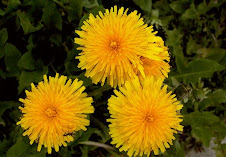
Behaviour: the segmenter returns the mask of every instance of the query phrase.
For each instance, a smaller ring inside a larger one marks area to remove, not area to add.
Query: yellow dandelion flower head
[[[136,68],[142,76],[145,77],[144,68],[142,65],[141,56],[153,60],[162,61],[160,54],[165,51],[164,45],[158,44],[162,42],[162,38],[155,35],[158,32],[153,32],[153,27],[146,24],[144,24],[143,20],[137,12],[138,11],[133,11],[127,15],[128,9],[124,10],[124,8],[117,9],[117,6],[113,6],[110,10],[106,9],[104,15],[101,11],[95,18],[92,14],[89,15],[89,19],[85,21],[83,26],[81,27],[81,31],[75,31],[80,37],[75,39],[75,43],[81,45],[77,49],[82,51],[77,58],[80,62],[78,67],[86,70],[85,76],[90,77],[96,85],[99,81],[103,85],[105,81],[113,87],[120,86],[124,84],[126,80],[134,79],[137,75]]]
[[[112,139],[112,144],[116,144],[116,147],[119,148],[119,151],[128,151],[127,155],[132,156],[141,155],[145,154],[149,156],[153,150],[155,155],[159,154],[159,148],[163,153],[165,150],[165,148],[169,148],[172,142],[175,138],[173,134],[183,130],[183,126],[179,125],[182,120],[179,111],[183,107],[180,103],[175,97],[175,94],[171,95],[172,92],[167,93],[167,85],[162,86],[162,79],[157,80],[153,77],[148,77],[143,80],[141,84],[138,78],[126,82],[124,86],[119,88],[120,91],[114,90],[116,96],[112,96],[108,101],[108,107],[111,117],[112,118],[106,120],[112,124],[109,124],[110,132]]]
[[[73,82],[70,78],[67,82],[67,76],[60,76],[57,73],[55,77],[49,77],[49,81],[46,75],[44,75],[44,81],[41,81],[36,87],[32,82],[31,87],[31,91],[26,91],[27,98],[23,99],[18,99],[23,103],[23,107],[19,107],[22,113],[22,118],[17,124],[21,126],[25,131],[23,134],[24,136],[28,135],[30,140],[31,145],[35,140],[38,144],[37,150],[40,151],[42,146],[47,147],[49,155],[54,147],[55,151],[59,151],[59,145],[67,146],[66,142],[74,141],[71,133],[80,130],[86,130],[85,126],[89,126],[89,121],[90,120],[86,119],[88,113],[94,113],[94,108],[90,105],[93,101],[91,97],[87,97],[87,94],[83,92],[86,87],[82,86],[83,82],[76,79]]]
[[[146,57],[140,57],[140,59],[144,68],[144,72],[146,77],[150,77],[153,76],[157,78],[164,78],[168,77],[168,73],[170,72],[170,67],[169,63],[168,63],[170,59],[168,51],[167,52],[168,48],[166,47],[164,47],[164,42],[162,39],[161,41],[156,43],[157,44],[159,44],[159,47],[162,47],[164,51],[158,54],[161,60],[156,60],[150,59]],[[140,79],[142,80],[144,78],[141,73],[140,73],[138,69],[136,69],[137,74]]]

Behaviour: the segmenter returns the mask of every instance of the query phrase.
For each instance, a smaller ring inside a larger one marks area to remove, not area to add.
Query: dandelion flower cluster
[[[157,32],[153,32],[153,27],[143,23],[143,20],[135,10],[127,15],[128,9],[124,10],[123,7],[118,10],[116,6],[110,10],[106,9],[104,15],[101,11],[95,18],[91,13],[89,19],[85,21],[83,26],[81,27],[81,31],[75,31],[81,38],[75,38],[75,43],[81,45],[77,49],[82,51],[77,58],[80,62],[78,67],[86,70],[85,76],[92,78],[93,83],[97,84],[100,81],[102,86],[105,82],[105,81],[113,87],[121,86],[128,80],[135,78],[137,75],[141,78],[145,78],[146,76],[167,77],[169,70],[169,55],[167,50],[161,37],[156,36]]]
[[[90,77],[95,84],[99,83],[103,86],[106,81],[111,87],[119,87],[119,90],[114,90],[115,96],[113,95],[108,101],[108,107],[110,114],[110,118],[106,121],[110,122],[109,126],[112,143],[121,151],[127,151],[129,156],[134,156],[146,154],[148,157],[153,150],[155,155],[165,151],[165,148],[169,148],[175,138],[173,134],[183,130],[183,126],[179,124],[182,120],[180,110],[183,107],[172,92],[167,92],[167,85],[163,85],[163,80],[167,77],[170,70],[168,48],[164,46],[164,42],[161,37],[156,36],[152,26],[147,25],[136,11],[127,14],[128,10],[123,8],[117,9],[116,5],[110,9],[106,9],[104,13],[100,12],[95,18],[91,13],[89,19],[85,21],[80,31],[75,31],[80,37],[75,39],[75,43],[79,45],[78,49],[82,52],[76,57],[79,61],[78,67],[86,71],[85,76]],[[21,126],[25,131],[23,135],[28,135],[31,144],[37,141],[38,145],[37,151],[40,151],[43,145],[47,148],[50,155],[53,147],[57,153],[61,145],[66,146],[68,142],[73,141],[72,133],[82,129],[84,131],[89,124],[87,114],[93,113],[94,109],[92,105],[93,99],[84,92],[85,88],[82,81],[67,79],[67,77],[57,75],[48,79],[44,74],[44,80],[37,85],[31,84],[31,91],[26,91],[27,98],[18,100],[23,103],[23,107],[19,107],[22,113],[22,118],[17,124]]]
[[[175,94],[171,95],[172,92],[167,93],[167,85],[162,86],[162,79],[157,80],[152,77],[147,77],[141,83],[138,78],[131,81],[126,82],[124,87],[120,87],[120,91],[114,90],[114,93],[117,95],[111,97],[108,102],[108,108],[112,118],[107,121],[111,123],[109,126],[112,139],[112,144],[116,144],[116,148],[120,147],[119,151],[128,151],[128,155],[131,156],[141,155],[145,154],[149,156],[153,150],[155,155],[159,154],[159,147],[162,153],[165,151],[165,148],[169,148],[172,142],[175,138],[173,134],[179,132],[177,131],[182,131],[183,127],[179,123],[183,120],[179,117],[182,117],[179,112],[182,107],[179,101],[175,98]]]
[[[87,94],[83,92],[86,87],[82,86],[83,82],[77,79],[73,81],[70,78],[67,82],[67,76],[60,76],[57,73],[55,77],[49,77],[49,81],[46,75],[44,75],[44,81],[40,82],[37,87],[33,84],[31,84],[31,91],[26,91],[27,98],[19,100],[25,105],[23,107],[19,107],[23,115],[21,119],[17,124],[21,126],[25,131],[23,135],[28,135],[30,140],[31,145],[35,140],[38,144],[37,150],[40,151],[43,144],[48,150],[49,155],[54,147],[55,151],[59,151],[59,145],[67,146],[66,142],[69,142],[73,140],[71,133],[80,130],[86,130],[85,126],[89,126],[89,121],[86,114],[93,113],[95,109],[90,105],[93,101],[91,97],[87,97]]]

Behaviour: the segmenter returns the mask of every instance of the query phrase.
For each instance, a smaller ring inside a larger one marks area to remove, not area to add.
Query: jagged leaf
[[[178,80],[183,81],[186,83],[197,83],[200,77],[201,78],[207,78],[211,77],[214,72],[220,71],[224,69],[224,67],[216,62],[216,61],[205,59],[195,59],[188,63],[188,64],[185,70],[181,72],[183,73],[181,74],[180,74],[172,76]]]

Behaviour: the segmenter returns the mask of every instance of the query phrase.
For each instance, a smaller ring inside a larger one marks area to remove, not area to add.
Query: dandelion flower
[[[162,60],[153,60],[146,57],[141,57],[140,59],[144,68],[144,72],[146,77],[149,77],[154,76],[156,78],[164,78],[168,77],[168,73],[170,72],[170,67],[169,63],[168,63],[170,59],[168,51],[167,52],[168,48],[166,47],[164,47],[164,42],[165,41],[161,40],[156,44],[158,44],[160,45],[158,46],[163,48],[163,52],[159,53],[158,57],[159,56],[161,59]],[[142,80],[144,78],[141,74],[137,68],[137,73],[138,77]]]
[[[128,156],[133,156],[146,154],[148,157],[153,150],[155,155],[159,154],[159,148],[163,154],[165,148],[169,148],[172,144],[172,140],[176,139],[173,134],[183,130],[183,127],[179,123],[183,120],[179,117],[182,117],[179,112],[182,107],[182,105],[176,100],[175,95],[171,95],[172,92],[167,93],[167,85],[162,86],[162,79],[157,80],[152,77],[148,77],[143,80],[141,84],[138,78],[126,82],[124,86],[119,89],[120,91],[115,90],[114,93],[117,95],[111,97],[108,102],[108,108],[112,118],[107,121],[111,123],[109,126],[112,139],[112,144],[116,144],[116,147],[119,148],[119,151],[128,151]]]
[[[144,71],[146,76],[155,76],[157,78],[163,78],[168,77],[168,74],[170,70],[170,68],[169,64],[164,61],[159,61],[153,60],[146,58],[141,58],[142,64],[143,62]],[[143,78],[141,74],[140,73],[137,75],[141,78]]]
[[[97,84],[100,81],[102,86],[105,82],[105,81],[113,87],[121,86],[128,80],[132,79],[136,77],[137,73],[134,69],[137,69],[142,76],[145,77],[145,74],[143,64],[140,58],[143,57],[153,60],[158,61],[162,61],[162,57],[158,55],[165,51],[165,47],[158,44],[162,39],[155,34],[158,32],[153,32],[153,27],[146,24],[144,24],[143,20],[137,12],[138,11],[133,11],[127,15],[128,9],[124,10],[123,7],[118,10],[116,5],[113,9],[113,6],[110,10],[106,9],[104,15],[101,11],[95,18],[92,14],[89,15],[89,19],[85,21],[83,26],[81,27],[81,31],[75,31],[81,38],[75,38],[75,43],[81,45],[77,49],[82,51],[77,58],[80,62],[78,65],[79,68],[86,70],[85,76],[92,78],[93,83]]]
[[[86,130],[85,126],[89,126],[89,121],[90,120],[86,119],[88,113],[94,113],[94,108],[90,105],[93,101],[91,97],[87,97],[87,94],[82,92],[86,89],[82,86],[83,82],[77,79],[73,81],[70,78],[67,82],[67,76],[60,76],[57,73],[55,77],[49,77],[49,81],[46,75],[44,75],[44,81],[40,82],[36,87],[32,82],[31,87],[31,91],[26,91],[27,98],[18,100],[24,104],[24,106],[19,108],[23,115],[21,119],[17,124],[21,126],[25,131],[22,136],[28,135],[30,140],[31,145],[35,140],[38,144],[37,150],[40,151],[43,144],[48,150],[49,155],[54,147],[56,152],[59,151],[59,145],[67,146],[66,142],[73,141],[72,133],[79,130]]]

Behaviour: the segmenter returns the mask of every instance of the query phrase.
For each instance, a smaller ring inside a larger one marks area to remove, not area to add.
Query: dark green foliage
[[[37,144],[30,145],[28,138],[22,136],[22,129],[16,123],[20,117],[19,104],[18,99],[25,97],[25,90],[29,90],[32,82],[36,84],[41,81],[44,74],[54,76],[56,72],[74,79],[77,78],[84,81],[88,95],[94,98],[95,113],[90,116],[91,124],[86,132],[82,131],[75,133],[75,141],[71,142],[68,147],[61,147],[59,153],[54,153],[48,156],[80,156],[84,157],[89,156],[126,156],[125,152],[119,152],[115,147],[110,144],[110,138],[106,120],[110,116],[107,107],[107,101],[113,93],[111,88],[107,85],[93,85],[90,79],[85,77],[83,71],[77,67],[78,61],[75,57],[80,52],[76,49],[78,45],[74,44],[74,39],[77,35],[73,32],[82,26],[83,21],[87,19],[90,13],[97,15],[99,11],[104,12],[105,8],[113,7],[114,5],[123,6],[131,10],[138,10],[146,23],[154,25],[154,29],[158,31],[158,35],[162,37],[169,48],[171,56],[171,72],[165,82],[177,97],[184,105],[182,110],[184,130],[177,135],[173,146],[160,156],[183,157],[190,149],[201,150],[203,146],[210,147],[210,141],[213,140],[216,145],[215,149],[218,156],[223,157],[226,152],[226,145],[220,142],[225,138],[226,129],[225,125],[226,103],[226,74],[225,70],[226,64],[226,40],[225,36],[226,32],[226,2],[223,0],[205,0],[201,1],[181,0],[162,0],[158,1],[146,0],[37,0],[1,0],[0,3],[0,157],[34,157],[43,157],[47,156],[45,148],[40,152],[36,152]]]

